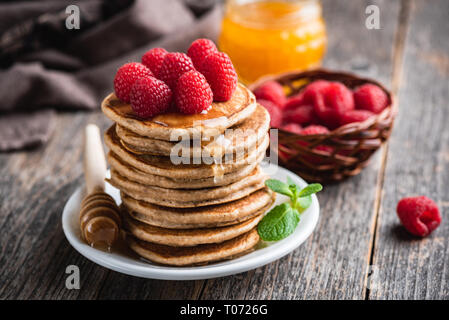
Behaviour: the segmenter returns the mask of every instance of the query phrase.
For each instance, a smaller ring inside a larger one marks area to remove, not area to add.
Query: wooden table
[[[106,129],[110,122],[100,113],[66,113],[58,115],[56,133],[49,144],[37,150],[0,154],[0,298],[49,299],[264,299],[449,299],[449,226],[447,213],[449,209],[449,76],[449,4],[446,0],[380,1],[327,0],[323,3],[329,36],[329,46],[324,65],[329,68],[349,70],[380,80],[396,94],[400,110],[391,139],[373,158],[370,165],[358,176],[336,185],[327,186],[319,196],[322,209],[319,223],[313,234],[303,245],[287,256],[266,266],[239,275],[204,281],[162,281],[134,278],[101,267],[80,256],[69,244],[62,233],[61,220],[62,208],[70,195],[82,183],[81,148],[82,139],[81,130],[89,122],[94,122]],[[443,223],[430,237],[420,240],[409,236],[399,224],[395,211],[398,200],[405,196],[422,194],[434,198],[443,213]],[[69,290],[65,288],[66,267],[71,264],[79,266],[81,275],[81,290]],[[380,7],[380,30],[368,30],[365,26],[365,7],[373,3]]]

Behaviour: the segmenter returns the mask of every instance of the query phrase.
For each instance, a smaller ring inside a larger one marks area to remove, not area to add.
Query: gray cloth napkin
[[[46,142],[52,134],[55,110],[91,110],[99,107],[103,97],[112,91],[112,81],[117,68],[124,63],[131,61],[140,61],[141,56],[151,47],[163,47],[170,51],[185,51],[193,40],[200,37],[216,39],[219,29],[222,9],[211,0],[181,0],[89,1],[60,1],[48,0],[0,4],[0,151],[16,150],[35,146]],[[65,9],[68,4],[79,4],[81,21],[79,30],[66,30],[65,25]],[[11,42],[11,38],[24,30],[26,35]],[[39,23],[43,21],[47,24],[42,27]]]

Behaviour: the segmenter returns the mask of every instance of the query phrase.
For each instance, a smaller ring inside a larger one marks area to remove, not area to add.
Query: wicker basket
[[[279,164],[294,171],[309,182],[336,182],[358,174],[367,164],[372,155],[389,137],[392,130],[394,119],[397,112],[397,107],[390,92],[377,82],[370,79],[365,79],[349,73],[336,72],[321,69],[302,72],[288,73],[273,77],[265,77],[250,86],[251,91],[255,89],[263,83],[270,80],[274,80],[286,87],[289,96],[297,93],[310,82],[320,79],[332,81],[338,81],[350,88],[354,88],[363,84],[370,83],[376,84],[388,94],[390,105],[379,114],[370,118],[363,122],[352,123],[340,127],[326,134],[303,136],[280,129],[279,134]],[[333,152],[328,152],[315,149],[319,146],[327,146],[332,147]]]

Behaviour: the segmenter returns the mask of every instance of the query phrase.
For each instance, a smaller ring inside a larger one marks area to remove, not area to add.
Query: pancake
[[[137,182],[141,184],[153,186],[159,186],[164,188],[175,189],[183,188],[184,189],[192,189],[207,188],[217,186],[222,186],[230,184],[239,180],[249,175],[264,158],[264,154],[260,154],[258,159],[245,167],[229,173],[225,174],[220,178],[211,177],[198,179],[175,179],[146,173],[132,167],[123,162],[117,155],[110,151],[107,155],[107,159],[110,166],[122,176],[127,177],[129,180]]]
[[[195,134],[201,134],[202,139],[207,139],[222,133],[228,128],[241,122],[250,116],[256,108],[256,101],[254,96],[251,91],[239,83],[231,99],[225,102],[213,102],[209,111],[198,114],[189,115],[178,113],[168,113],[159,115],[147,120],[141,119],[134,114],[130,105],[122,102],[112,93],[103,100],[101,107],[104,114],[109,118],[123,127],[142,136],[169,141],[178,141],[185,137],[193,138]]]
[[[126,235],[126,241],[131,249],[144,258],[154,262],[166,265],[183,266],[208,263],[232,258],[240,254],[245,253],[254,248],[259,241],[259,236],[255,228],[252,230],[235,238],[216,244],[205,244],[189,247],[175,247],[152,243],[143,241],[130,235]]]
[[[222,156],[226,154],[231,154],[244,155],[244,147],[248,149],[261,142],[264,138],[269,128],[270,120],[269,114],[264,107],[258,105],[253,114],[243,122],[231,128],[215,138],[211,142],[207,141],[199,141],[196,143],[190,142],[189,146],[186,146],[183,152],[191,157],[201,155],[201,151],[205,155],[213,157]],[[177,142],[164,141],[141,136],[119,125],[116,125],[116,132],[121,141],[123,146],[130,151],[135,153],[139,153],[170,156],[172,150],[181,156],[181,149],[176,147]]]
[[[233,224],[245,221],[262,212],[266,212],[274,202],[275,198],[275,194],[266,187],[238,200],[218,205],[207,206],[195,208],[172,208],[159,206],[143,201],[137,200],[121,192],[121,198],[129,213],[133,218],[144,223],[165,228],[178,229],[201,228],[224,226]]]
[[[192,163],[188,164],[178,163],[180,164],[174,164],[169,157],[148,155],[140,155],[134,154],[123,147],[116,133],[115,124],[106,131],[104,138],[106,146],[128,165],[141,171],[155,175],[178,179],[198,179],[218,176],[239,170],[258,159],[261,154],[264,154],[269,144],[269,136],[267,132],[265,138],[261,144],[249,151],[245,158],[226,163],[224,160],[222,165],[206,164],[207,163],[196,164]]]
[[[224,186],[200,189],[168,189],[154,186],[150,186],[138,184],[120,175],[115,171],[111,169],[111,178],[106,180],[112,185],[135,199],[144,201],[163,206],[183,208],[190,207],[195,207],[223,203],[239,199],[255,191],[264,187],[264,182],[268,177],[257,167],[250,175],[232,184]]]
[[[149,225],[135,220],[127,213],[125,208],[122,212],[125,231],[131,234],[141,240],[170,246],[181,247],[212,243],[220,243],[224,241],[229,240],[249,231],[257,226],[258,222],[262,219],[263,213],[260,214],[246,221],[229,226],[210,228],[184,229],[185,230],[161,228]]]

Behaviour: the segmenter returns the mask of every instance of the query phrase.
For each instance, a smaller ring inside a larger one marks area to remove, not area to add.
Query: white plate
[[[156,265],[140,258],[124,245],[120,244],[110,252],[103,251],[90,247],[81,238],[79,227],[79,216],[80,204],[84,194],[83,188],[79,187],[70,198],[63,209],[62,224],[64,232],[69,242],[77,251],[88,259],[102,266],[115,271],[138,277],[169,280],[187,280],[206,279],[231,275],[247,271],[267,264],[280,258],[294,250],[308,238],[316,226],[319,216],[319,205],[316,195],[312,196],[313,200],[311,206],[302,214],[301,219],[294,233],[281,241],[270,243],[246,255],[235,259],[202,266],[188,267],[175,267]],[[299,186],[304,187],[307,183],[291,171],[272,165],[265,165],[263,170],[273,178],[285,181],[289,175]],[[114,198],[117,203],[121,203],[119,190],[106,183],[106,192]],[[285,202],[288,198],[278,194],[275,205]]]

